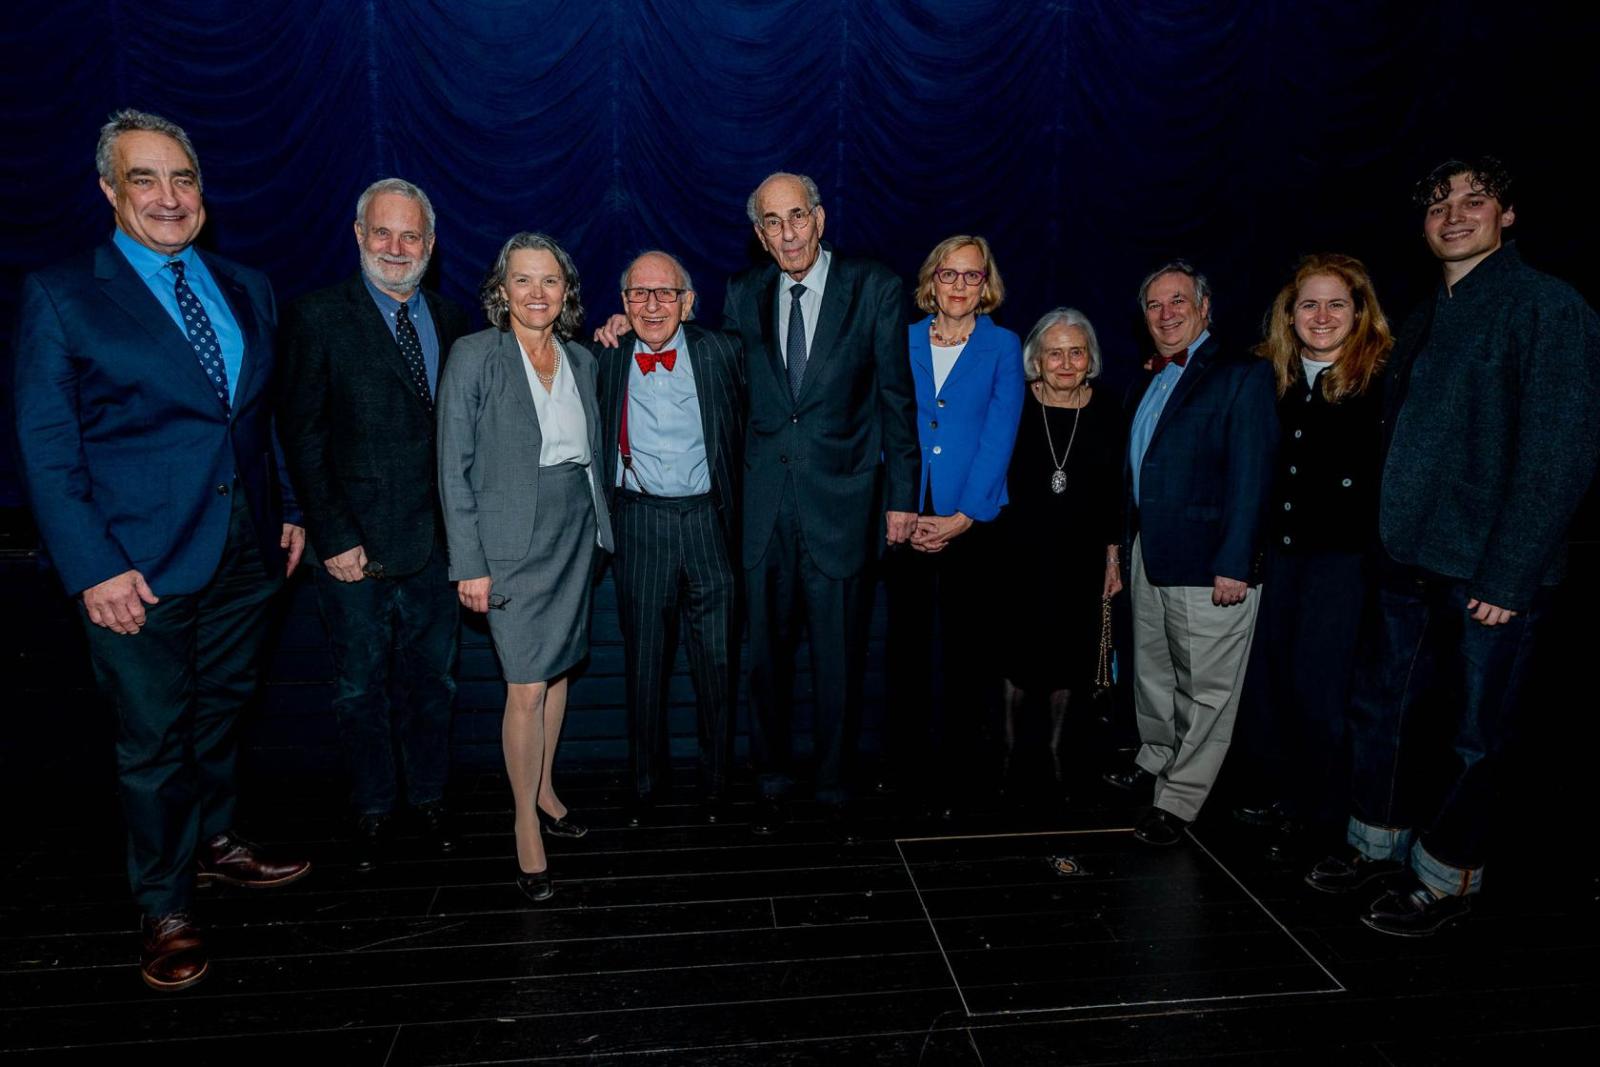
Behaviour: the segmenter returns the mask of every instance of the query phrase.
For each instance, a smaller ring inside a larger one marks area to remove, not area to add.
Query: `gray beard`
[[[399,279],[390,279],[381,271],[382,261],[363,250],[361,254],[361,263],[363,274],[372,284],[380,289],[398,292],[411,293],[417,288],[428,267],[430,261],[429,257],[424,257],[409,271]]]

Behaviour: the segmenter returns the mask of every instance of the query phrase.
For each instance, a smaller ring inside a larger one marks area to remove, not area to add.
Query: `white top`
[[[1320,362],[1308,358],[1302,355],[1301,359],[1305,377],[1309,387],[1315,388],[1319,374],[1333,365],[1333,361]]]
[[[559,341],[553,342],[560,359],[550,391],[540,383],[526,350],[517,339],[523,357],[521,361],[535,406],[541,437],[539,464],[543,468],[573,461],[587,467],[591,462],[590,444],[586,417],[566,353]]]
[[[780,272],[777,294],[777,323],[776,335],[785,366],[788,361],[787,342],[790,311],[793,301],[791,291],[795,283],[806,287],[800,298],[804,323],[808,361],[812,350],[822,300],[832,254],[825,248],[819,250],[818,258],[804,278],[797,283],[787,274]]]
[[[931,345],[933,375],[936,395],[940,392],[945,381],[969,341],[964,340],[960,344],[952,346]]]

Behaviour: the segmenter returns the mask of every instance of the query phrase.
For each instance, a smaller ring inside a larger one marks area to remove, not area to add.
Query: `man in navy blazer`
[[[1261,594],[1251,588],[1278,432],[1273,374],[1268,362],[1227,352],[1210,333],[1210,288],[1205,276],[1184,261],[1173,261],[1149,275],[1140,287],[1140,303],[1157,353],[1148,364],[1132,419],[1127,465],[1134,643],[1134,688],[1136,715],[1142,744],[1133,768],[1107,775],[1109,783],[1132,791],[1152,787],[1153,806],[1136,827],[1136,837],[1151,845],[1173,845],[1199,813],[1226,755]]]
[[[143,914],[142,977],[153,988],[174,991],[197,983],[209,969],[205,946],[188,913],[197,880],[253,887],[284,885],[309,872],[308,862],[269,862],[233,831],[237,717],[258,686],[271,600],[297,564],[305,540],[296,515],[284,516],[286,492],[272,434],[274,296],[265,276],[192,247],[205,219],[197,157],[184,131],[161,117],[124,109],[102,128],[96,159],[101,189],[115,211],[113,241],[25,279],[16,352],[15,402],[22,473],[46,550],[69,593],[79,598],[94,671],[116,714],[119,788],[129,835],[129,877]]]
[[[763,797],[752,829],[771,834],[784,817],[779,801],[792,785],[792,691],[800,618],[806,619],[813,674],[816,794],[847,841],[855,837],[843,819],[846,769],[859,719],[870,590],[865,573],[883,529],[889,544],[907,541],[916,524],[919,450],[901,282],[881,263],[841,256],[821,242],[826,217],[816,184],[806,176],[778,172],[761,183],[747,201],[747,216],[773,263],[737,274],[727,285],[723,328],[741,337],[748,364],[749,416],[746,433],[742,552],[750,632],[752,749]]]
[[[445,537],[436,474],[434,398],[444,360],[455,340],[467,332],[467,316],[457,305],[420,286],[435,242],[435,212],[424,191],[406,180],[391,177],[372,183],[357,200],[354,227],[361,272],[291,303],[284,313],[279,433],[303,510],[315,566],[312,575],[338,676],[333,706],[351,775],[351,799],[356,819],[355,867],[368,872],[378,864],[401,786],[433,850],[454,850],[444,809],[460,605],[448,576]],[[404,679],[404,706],[390,708],[390,672]]]

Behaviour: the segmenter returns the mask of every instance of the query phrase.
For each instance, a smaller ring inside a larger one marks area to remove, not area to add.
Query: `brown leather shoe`
[[[159,991],[176,991],[190,987],[205,977],[210,965],[201,935],[186,912],[177,912],[159,917],[145,916],[142,920],[141,975],[147,985]]]
[[[202,844],[199,849],[197,880],[201,886],[213,882],[248,888],[266,888],[286,885],[299,879],[311,871],[310,861],[274,861],[262,858],[253,844],[229,830]]]

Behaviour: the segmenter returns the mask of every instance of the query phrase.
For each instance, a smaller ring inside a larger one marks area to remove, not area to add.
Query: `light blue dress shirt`
[[[672,340],[662,348],[677,350],[673,370],[657,365],[649,375],[642,372],[637,360],[629,358],[627,426],[632,459],[632,469],[625,472],[619,450],[616,485],[655,496],[680,497],[709,493],[711,486],[702,418],[694,374],[684,331],[680,328]],[[636,340],[633,353],[649,352],[648,345]]]
[[[417,333],[424,360],[429,389],[436,396],[440,359],[440,348],[437,334],[427,303],[423,298],[419,287],[405,303],[409,317]],[[369,293],[382,314],[392,336],[397,336],[398,309],[402,303],[379,289],[363,273],[363,280]]]
[[[113,234],[113,243],[172,319],[187,344],[188,336],[178,304],[174,286],[176,275],[166,264],[177,259],[185,264],[185,279],[206,312],[218,341],[227,377],[229,401],[233,400],[240,375],[244,350],[243,335],[229,305],[202,259],[191,245],[175,256],[169,256],[145,247],[119,229]]]
[[[1186,368],[1175,363],[1170,363],[1157,374],[1146,391],[1135,414],[1129,436],[1129,459],[1132,472],[1134,506],[1139,504],[1141,466],[1155,429],[1170,395]],[[1187,347],[1188,358],[1209,338],[1209,330],[1205,330]]]

